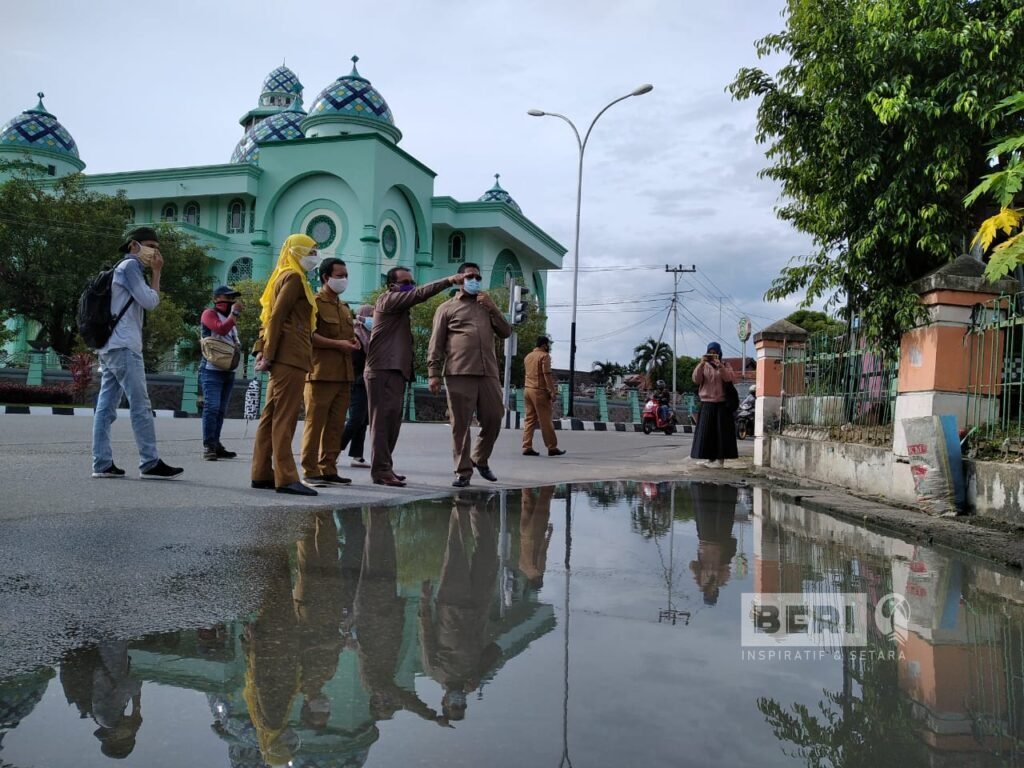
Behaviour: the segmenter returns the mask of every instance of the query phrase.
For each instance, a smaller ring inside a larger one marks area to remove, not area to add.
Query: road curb
[[[94,407],[52,406],[5,405],[0,407],[0,415],[48,415],[81,416],[92,417],[96,411]],[[158,409],[153,411],[154,418],[194,418],[199,414],[191,414],[180,410]],[[119,418],[130,418],[130,410],[118,408],[116,412]]]

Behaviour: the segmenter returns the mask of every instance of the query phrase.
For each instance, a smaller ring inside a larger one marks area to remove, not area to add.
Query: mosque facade
[[[303,105],[304,86],[292,70],[282,65],[266,76],[256,105],[241,117],[242,135],[226,164],[84,175],[89,190],[108,194],[125,193],[134,224],[170,223],[193,236],[215,260],[209,279],[212,285],[268,277],[282,243],[290,233],[305,232],[317,242],[320,254],[345,259],[350,269],[350,287],[346,297],[355,302],[380,286],[387,270],[398,265],[410,268],[420,284],[451,273],[464,261],[478,262],[490,287],[503,286],[509,275],[521,280],[545,306],[547,270],[560,269],[566,249],[526,217],[498,180],[476,200],[464,201],[434,194],[435,172],[398,146],[403,136],[384,97],[357,69],[355,55],[351,71],[322,88],[307,111]],[[41,93],[38,104],[0,127],[0,159],[31,160],[55,178],[86,168],[72,135],[44,105]]]

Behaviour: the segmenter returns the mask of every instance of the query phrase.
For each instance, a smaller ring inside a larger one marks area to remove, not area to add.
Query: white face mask
[[[312,271],[319,263],[317,255],[310,255],[301,259],[300,262],[301,267],[307,272]]]
[[[327,284],[331,291],[340,295],[346,291],[348,283],[348,277],[343,277],[341,278],[328,278]]]

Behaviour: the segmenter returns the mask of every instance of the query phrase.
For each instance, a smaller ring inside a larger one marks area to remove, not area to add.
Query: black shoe
[[[352,483],[351,479],[342,477],[335,473],[325,475],[320,479],[325,483],[333,485],[348,485]]]
[[[523,450],[522,454],[525,456],[539,456],[540,454],[535,449],[529,448],[531,449]]]
[[[117,467],[112,463],[106,469],[98,472],[94,471],[91,476],[93,478],[120,478],[125,476],[125,471]]]
[[[452,486],[458,488],[465,488],[470,486],[470,476],[461,476],[452,482]]]
[[[567,452],[563,449],[556,449],[548,450],[548,456],[558,456],[563,455]]]
[[[204,447],[203,459],[207,461],[216,461],[218,458],[218,453],[216,447],[208,447]]]
[[[262,481],[252,480],[251,483],[251,488],[255,489],[264,490],[275,490],[275,485],[273,481]]]
[[[232,451],[227,450],[222,444],[218,443],[216,447],[216,454],[217,458],[224,459],[233,459],[237,457],[237,453]]]
[[[141,479],[148,479],[167,480],[175,478],[183,473],[183,468],[168,466],[163,460],[159,460],[154,466],[148,470],[141,471],[140,475]]]
[[[494,474],[489,467],[475,464],[474,465],[480,475],[485,479],[491,482],[496,482],[497,478]]]
[[[318,492],[316,490],[307,487],[300,482],[294,482],[284,486],[276,487],[276,492],[282,494],[287,494],[305,496],[318,496]]]
[[[311,487],[326,487],[330,484],[325,476],[307,476],[302,479],[301,483],[306,486]]]

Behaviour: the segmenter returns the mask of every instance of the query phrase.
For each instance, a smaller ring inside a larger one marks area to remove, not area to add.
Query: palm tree
[[[650,379],[665,378],[665,371],[669,371],[673,358],[672,351],[667,343],[659,342],[650,337],[634,349],[634,364],[640,372]]]
[[[594,361],[592,364],[592,373],[597,383],[602,384],[615,377],[625,373],[624,367],[620,364],[610,361]]]

